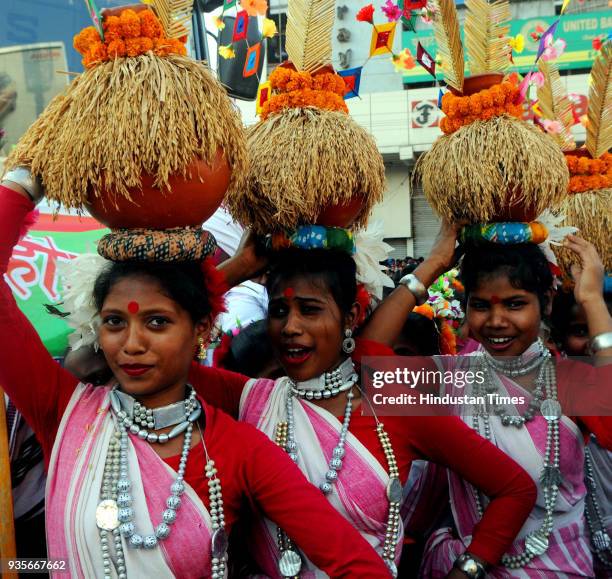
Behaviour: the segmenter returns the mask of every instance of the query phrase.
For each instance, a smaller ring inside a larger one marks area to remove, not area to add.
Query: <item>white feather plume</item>
[[[394,288],[395,284],[389,276],[384,273],[388,269],[379,263],[385,261],[393,248],[383,241],[383,228],[381,222],[372,222],[365,231],[360,231],[354,235],[355,249],[354,259],[357,267],[356,275],[358,283],[362,283],[368,292],[380,300],[383,296],[383,287]]]
[[[68,315],[64,318],[68,325],[75,330],[69,337],[70,347],[74,350],[93,344],[97,348],[98,331],[100,324],[100,319],[93,300],[93,289],[95,281],[100,273],[110,262],[97,254],[88,253],[80,255],[71,261],[60,264],[60,272],[63,282],[63,303],[62,308]]]

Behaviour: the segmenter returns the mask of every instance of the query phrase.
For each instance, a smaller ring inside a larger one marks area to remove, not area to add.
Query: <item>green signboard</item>
[[[566,52],[556,61],[561,69],[571,69],[590,68],[596,54],[592,47],[592,41],[596,38],[609,33],[612,28],[612,10],[579,14],[563,15],[554,38],[563,38],[567,43]],[[516,71],[523,73],[528,72],[534,63],[539,43],[532,39],[530,34],[539,26],[545,31],[559,16],[549,16],[512,21],[510,35],[515,36],[521,33],[525,39],[525,49],[522,54],[514,55],[514,66],[509,67],[508,72]],[[403,48],[408,48],[416,55],[416,48],[419,41],[428,52],[435,56],[436,50],[433,27],[419,30],[417,34],[410,31],[403,31],[402,38]],[[404,71],[403,80],[405,84],[433,81],[432,77],[421,67],[417,65],[414,69]],[[439,80],[443,79],[441,72],[437,75]]]
[[[48,313],[45,304],[57,305],[61,304],[61,264],[69,261],[79,254],[96,251],[96,243],[108,230],[91,218],[80,218],[68,216],[60,216],[58,220],[53,220],[47,215],[42,215],[39,221],[15,247],[5,275],[5,279],[12,291],[18,306],[34,326],[46,347],[53,356],[63,356],[68,344],[67,339],[70,329],[64,320]]]

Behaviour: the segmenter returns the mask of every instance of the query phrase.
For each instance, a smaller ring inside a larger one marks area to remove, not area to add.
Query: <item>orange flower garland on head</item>
[[[269,100],[263,105],[261,117],[264,121],[271,114],[275,113],[287,108],[301,108],[310,106],[321,109],[349,113],[343,97],[347,89],[344,79],[335,73],[325,72],[313,75],[308,72],[294,70],[290,68],[281,66],[276,68],[270,75],[269,80],[273,93]]]
[[[485,120],[506,114],[518,118],[523,117],[523,106],[518,101],[520,97],[520,89],[513,83],[506,81],[469,96],[458,96],[448,91],[442,98],[442,110],[446,115],[440,122],[440,128],[446,135],[454,132],[463,126],[468,125],[477,120]]]
[[[83,57],[83,64],[87,69],[96,65],[116,58],[133,57],[151,52],[158,56],[166,56],[172,54],[186,56],[186,36],[179,39],[165,37],[163,28],[156,15],[150,9],[137,12],[126,8],[119,16],[110,16],[104,19],[103,24],[105,40],[102,40],[97,30],[93,27],[87,27],[76,36],[73,43],[74,47]]]
[[[594,159],[584,156],[570,155],[566,155],[566,160],[570,174],[570,180],[569,189],[570,193],[578,193],[608,188],[612,188],[612,154],[608,153],[604,153],[601,157]]]

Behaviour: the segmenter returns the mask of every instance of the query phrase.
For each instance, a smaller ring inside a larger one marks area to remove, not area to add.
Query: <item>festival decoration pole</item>
[[[16,558],[16,550],[13,507],[9,448],[4,391],[0,387],[0,397],[2,401],[0,405],[0,560],[4,561]],[[17,577],[17,573],[12,573],[2,568],[1,573],[2,578]]]

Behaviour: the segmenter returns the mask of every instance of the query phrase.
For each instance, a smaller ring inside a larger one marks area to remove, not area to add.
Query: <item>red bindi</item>
[[[294,297],[295,293],[294,289],[290,287],[284,290],[283,295],[285,298],[289,299],[293,297]]]
[[[134,314],[138,313],[139,309],[139,305],[137,302],[133,301],[132,301],[130,302],[129,302],[127,307],[129,312],[133,314]]]
[[[490,300],[493,305],[495,305],[501,303],[502,300],[497,296],[495,295],[493,295]]]

